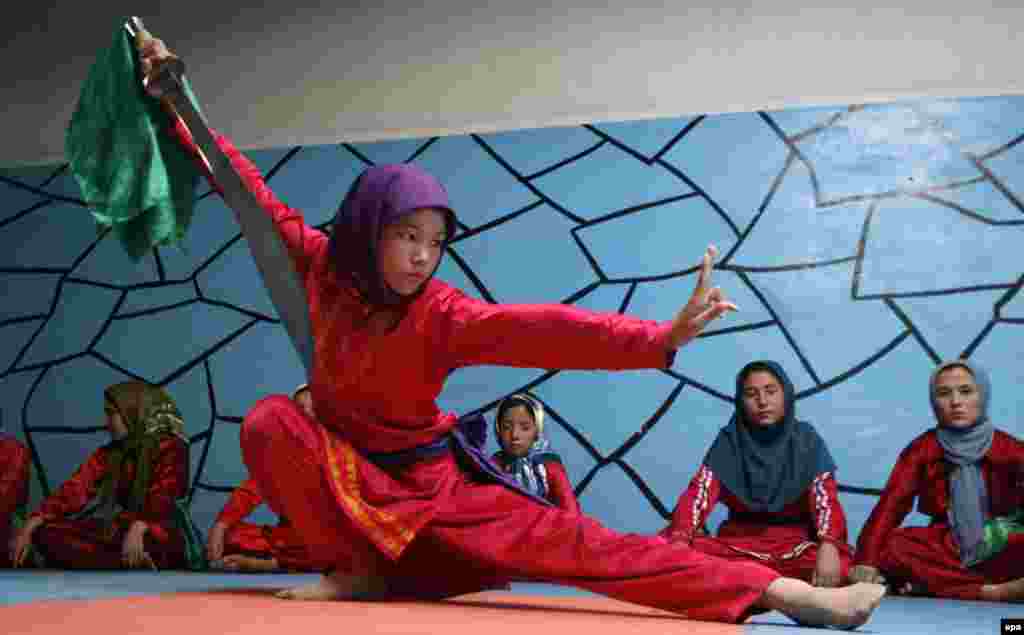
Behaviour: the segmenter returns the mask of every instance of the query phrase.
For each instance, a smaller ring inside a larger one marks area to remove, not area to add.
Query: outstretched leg
[[[877,584],[859,583],[847,587],[833,588],[814,587],[803,581],[793,578],[780,578],[772,583],[757,603],[758,607],[780,611],[799,623],[810,626],[830,626],[850,630],[863,625],[881,601],[885,594],[885,587]]]
[[[804,582],[786,578],[756,562],[720,560],[678,543],[670,543],[659,537],[619,533],[584,515],[567,514],[560,509],[545,507],[499,485],[481,484],[457,468],[455,458],[421,464],[403,473],[405,480],[435,482],[445,470],[454,471],[456,480],[450,500],[421,532],[423,541],[434,544],[440,557],[457,557],[459,561],[490,567],[507,577],[574,586],[633,603],[680,613],[695,619],[740,623],[755,612],[777,609],[805,623],[853,628],[864,622],[885,594],[881,585],[860,585],[836,589],[817,589]]]

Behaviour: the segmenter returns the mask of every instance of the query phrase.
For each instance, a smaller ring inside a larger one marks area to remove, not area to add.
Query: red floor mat
[[[30,633],[34,635],[66,635],[71,630],[82,633],[144,633],[148,635],[315,635],[337,633],[480,635],[495,635],[533,633],[584,633],[588,635],[658,634],[724,635],[741,633],[741,626],[687,620],[672,614],[604,598],[527,596],[502,593],[478,593],[443,602],[292,602],[277,600],[266,590],[235,590],[204,593],[180,593],[110,599],[41,601],[5,607],[0,615],[1,630],[10,633]]]

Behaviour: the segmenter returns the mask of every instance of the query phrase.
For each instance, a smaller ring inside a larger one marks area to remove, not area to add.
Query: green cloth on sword
[[[192,219],[199,171],[192,157],[161,129],[168,127],[169,119],[157,100],[144,93],[136,49],[122,22],[118,24],[111,46],[99,54],[82,86],[78,103],[66,133],[65,151],[69,166],[100,229],[111,228],[132,259],[138,260],[154,247],[173,244],[182,240]],[[197,102],[186,79],[183,89],[191,102]]]

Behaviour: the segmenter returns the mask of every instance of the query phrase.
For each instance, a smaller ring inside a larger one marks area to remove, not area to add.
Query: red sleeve
[[[1010,464],[1015,465],[1016,481],[1015,479],[1016,491],[1016,502],[1015,507],[1024,508],[1024,443],[1011,435],[1006,435],[1010,443],[1007,444]]]
[[[855,564],[859,564],[877,567],[889,533],[900,525],[912,508],[914,499],[918,495],[920,484],[920,476],[923,466],[918,457],[917,444],[913,443],[902,451],[879,500],[876,504],[860,534],[855,555]]]
[[[5,443],[0,443],[0,463],[3,467],[0,473],[0,518],[7,518],[20,507],[27,504],[30,473],[30,452],[24,445],[13,439]]]
[[[173,520],[175,501],[187,494],[189,462],[187,444],[177,437],[166,437],[158,447],[157,456],[152,467],[150,485],[142,512],[121,512],[114,520],[125,527],[138,519],[146,523],[156,539],[163,538],[164,525],[170,524]]]
[[[473,365],[500,365],[531,368],[590,369],[618,370],[627,369],[666,368],[675,354],[667,345],[671,323],[659,323],[614,313],[598,313],[562,304],[492,304],[469,297],[457,289],[451,289],[449,296],[441,301],[445,324],[441,331],[451,356],[449,368]]]
[[[845,514],[838,497],[838,485],[832,472],[824,472],[814,479],[811,486],[809,499],[810,513],[814,519],[816,530],[816,535],[819,542],[826,541],[845,546],[848,538]]]
[[[721,494],[721,483],[708,466],[702,465],[678,500],[670,525],[661,531],[660,535],[671,541],[680,541],[688,544],[691,543],[699,528],[703,526],[709,514],[717,503]]]
[[[254,479],[249,478],[233,491],[231,496],[215,521],[230,527],[236,524],[246,517],[264,501]]]
[[[70,478],[40,504],[38,510],[32,513],[31,517],[40,517],[47,521],[61,518],[82,511],[85,507],[97,494],[98,484],[106,472],[106,452],[105,448],[99,448],[91,454],[87,461],[78,468]]]
[[[1024,474],[1024,442],[1010,435],[1007,435],[1012,443],[1009,444],[1009,452],[1012,462],[1016,464],[1021,474]]]
[[[989,491],[991,499],[990,507],[993,514],[1009,514],[1024,509],[1024,442],[1009,433],[996,429],[991,447],[986,456],[987,479],[997,479],[989,485],[995,489]]]
[[[323,233],[305,224],[301,213],[283,203],[267,185],[258,168],[224,135],[211,131],[217,144],[227,157],[250,191],[254,194],[261,207],[273,220],[278,232],[288,249],[300,278],[305,281],[315,254],[326,248],[327,238]],[[197,164],[207,177],[214,189],[220,192],[219,186],[212,180],[212,176],[206,166],[199,158],[198,149],[190,133],[179,118],[175,123],[174,134],[182,145],[190,152],[195,155]]]
[[[564,511],[576,514],[580,514],[580,508],[571,483],[564,467],[559,461],[544,461],[548,479],[548,499],[558,507]]]

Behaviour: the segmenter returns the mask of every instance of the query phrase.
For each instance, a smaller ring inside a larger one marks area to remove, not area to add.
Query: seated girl
[[[0,545],[6,547],[10,545],[20,518],[28,502],[31,456],[28,448],[13,436],[0,433]],[[9,550],[5,548],[0,554],[0,567],[10,567],[12,562],[9,556]]]
[[[518,393],[503,400],[498,407],[495,422],[495,430],[502,449],[491,457],[501,469],[513,476],[518,483],[530,491],[548,500],[565,511],[579,514],[580,510],[574,491],[558,454],[550,450],[550,443],[544,436],[544,408],[535,398],[523,393]]]
[[[207,546],[207,556],[212,568],[221,568],[229,571],[250,572],[266,572],[284,570],[295,572],[318,571],[317,566],[309,561],[305,548],[287,518],[281,517],[277,526],[257,525],[242,520],[265,501],[254,479],[250,478],[236,488],[211,529]]]
[[[207,557],[213,568],[222,568],[230,571],[255,572],[282,570],[297,572],[319,570],[315,564],[310,562],[305,548],[287,518],[281,517],[277,526],[256,525],[242,520],[265,500],[254,479],[249,478],[234,491],[211,529],[207,545]],[[292,399],[309,418],[313,419],[312,401],[308,385],[303,384],[293,392]]]
[[[301,409],[311,420],[315,420],[315,415],[313,407],[312,395],[308,383],[303,383],[296,388],[292,394],[292,399],[299,405]]]
[[[801,579],[817,586],[834,587],[843,584],[849,571],[852,550],[847,543],[847,527],[834,475],[836,466],[826,445],[811,424],[795,419],[794,386],[779,364],[769,361],[755,361],[745,366],[736,377],[735,411],[728,425],[721,430],[707,454],[706,459],[678,501],[671,524],[659,533],[669,541],[680,541],[712,555],[729,559],[749,559],[767,566],[785,576]],[[730,510],[716,537],[703,536],[700,530],[718,501]]]
[[[16,567],[24,563],[30,547],[35,547],[49,567],[79,569],[156,568],[183,568],[186,564],[184,536],[175,525],[176,501],[185,495],[188,487],[188,442],[184,435],[183,421],[172,399],[160,388],[137,380],[109,386],[104,392],[104,408],[107,426],[113,441],[95,450],[85,463],[32,513],[12,544],[11,556]],[[97,517],[82,519],[69,518],[82,511],[98,495]]]
[[[882,494],[859,537],[855,566],[850,577],[856,580],[887,581],[897,590],[932,596],[972,600],[1024,602],[1024,442],[994,427],[987,415],[991,395],[988,380],[980,368],[962,359],[940,365],[931,376],[929,394],[938,425],[917,437],[901,453]],[[919,512],[932,518],[927,527],[899,527],[912,508],[916,497]]]

